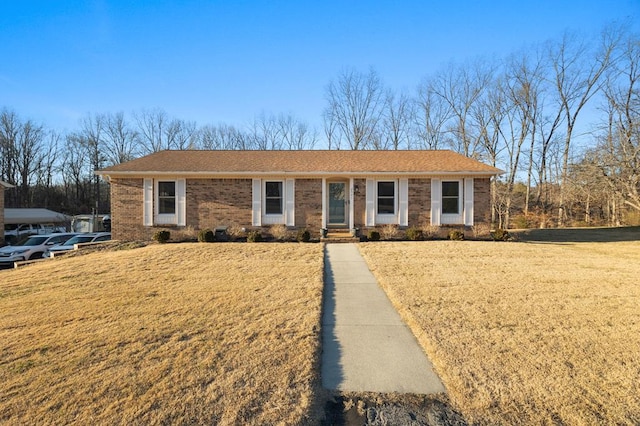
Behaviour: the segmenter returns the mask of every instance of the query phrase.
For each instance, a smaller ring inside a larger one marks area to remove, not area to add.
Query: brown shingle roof
[[[103,169],[97,174],[114,176],[136,174],[258,174],[262,173],[275,174],[372,174],[379,173],[454,174],[495,175],[503,172],[498,169],[448,150],[403,150],[393,151],[311,150],[289,151],[207,151],[195,150],[173,151],[168,150],[158,152],[124,163]]]

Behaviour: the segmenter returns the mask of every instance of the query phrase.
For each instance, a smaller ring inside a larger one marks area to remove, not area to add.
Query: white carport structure
[[[69,224],[72,217],[67,215],[43,208],[6,208],[4,211],[4,224]]]

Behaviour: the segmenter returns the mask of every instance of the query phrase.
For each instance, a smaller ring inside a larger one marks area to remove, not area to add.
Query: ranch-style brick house
[[[406,227],[430,225],[449,225],[472,226],[480,222],[488,222],[490,211],[490,179],[503,171],[448,150],[347,151],[335,150],[263,151],[237,151],[165,150],[95,172],[108,180],[111,191],[112,234],[114,239],[125,240],[148,239],[158,230],[189,227],[199,229],[236,226],[250,229],[280,224],[292,228],[306,228],[317,235],[321,229],[368,229],[390,224]]]

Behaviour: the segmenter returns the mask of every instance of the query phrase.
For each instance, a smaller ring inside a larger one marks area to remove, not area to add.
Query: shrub
[[[459,230],[450,230],[448,234],[448,239],[450,240],[459,241],[464,240],[464,232]]]
[[[398,234],[398,229],[397,225],[391,224],[386,224],[388,225],[383,226],[381,231],[382,237],[386,240],[394,239]]]
[[[166,243],[170,238],[170,232],[167,230],[158,230],[153,236],[153,240],[157,241],[159,243]]]
[[[227,233],[231,238],[233,240],[237,240],[244,236],[245,232],[245,229],[237,225],[233,225],[227,228]]]
[[[179,228],[172,231],[172,241],[182,242],[191,241],[197,241],[198,236],[198,232],[192,226],[188,226],[183,228]]]
[[[368,240],[373,241],[379,241],[380,239],[380,234],[378,231],[374,230],[370,230],[368,233]]]
[[[262,234],[260,230],[254,230],[247,233],[247,241],[250,242],[262,242],[263,238]]]
[[[424,225],[421,230],[422,232],[423,238],[428,239],[435,239],[439,237],[440,233],[440,227],[438,226],[431,225],[427,224],[429,225]]]
[[[215,235],[214,233],[211,229],[208,228],[201,230],[198,235],[198,241],[201,242],[214,242],[215,240]]]
[[[422,240],[423,238],[423,232],[420,228],[414,227],[409,227],[405,232],[406,237],[408,240],[415,241]]]
[[[487,238],[490,236],[491,227],[486,223],[479,223],[472,226],[472,230],[473,236],[476,239]]]
[[[510,233],[503,229],[499,228],[492,232],[491,233],[491,238],[495,241],[508,241],[511,237]]]
[[[276,240],[280,241],[284,241],[290,238],[290,232],[285,225],[279,224],[275,225],[273,225],[270,229],[270,233]]]
[[[512,220],[512,223],[515,228],[519,229],[523,229],[530,228],[531,224],[528,217],[523,214],[515,216]]]
[[[300,242],[309,242],[311,238],[311,236],[309,230],[305,229],[299,229],[297,233],[297,241]]]

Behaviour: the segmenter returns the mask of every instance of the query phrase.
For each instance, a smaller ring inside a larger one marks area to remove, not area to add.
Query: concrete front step
[[[349,232],[329,232],[326,237],[321,237],[321,241],[328,243],[351,243],[360,242],[360,237],[355,237]]]

